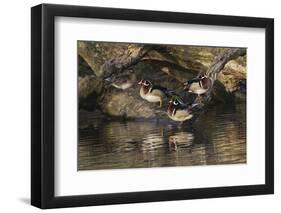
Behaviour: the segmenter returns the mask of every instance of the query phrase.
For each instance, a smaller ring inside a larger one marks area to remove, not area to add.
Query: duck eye
[[[199,77],[202,79],[206,78],[207,77],[204,73],[204,76],[203,74]]]
[[[147,86],[150,84],[146,81],[144,81],[144,85]]]
[[[175,105],[178,105],[178,102],[177,101],[173,101],[174,106]]]

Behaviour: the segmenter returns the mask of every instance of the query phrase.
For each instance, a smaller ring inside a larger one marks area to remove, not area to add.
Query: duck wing
[[[156,85],[154,86],[153,84],[152,88],[153,89],[151,90],[156,89],[163,91],[164,93],[167,97],[171,97],[175,95],[177,95],[174,91],[161,86]]]
[[[193,78],[195,79],[188,80],[185,84],[185,85],[189,85],[193,83],[199,82],[201,79],[199,78]]]

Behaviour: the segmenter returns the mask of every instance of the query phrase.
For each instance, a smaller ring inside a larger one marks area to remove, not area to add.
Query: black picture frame
[[[43,209],[50,208],[114,204],[147,202],[207,198],[269,194],[274,193],[274,77],[274,20],[269,18],[262,18],[231,16],[186,13],[124,9],[78,6],[73,6],[46,4],[42,4],[31,8],[31,98],[31,180],[31,204]],[[63,196],[56,197],[54,194],[55,184],[54,156],[55,110],[54,106],[55,102],[54,97],[55,93],[54,76],[54,21],[57,16],[69,17],[92,18],[154,22],[175,23],[209,25],[246,27],[255,28],[264,28],[266,33],[266,39],[265,58],[266,62],[265,67],[266,76],[265,80],[266,86],[266,109],[265,166],[265,184],[257,185],[235,186],[231,186],[208,188],[167,190],[123,193],[103,194]]]

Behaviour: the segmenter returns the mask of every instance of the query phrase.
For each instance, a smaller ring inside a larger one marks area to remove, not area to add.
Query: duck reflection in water
[[[194,137],[193,133],[189,132],[180,131],[175,133],[170,136],[169,136],[168,140],[169,146],[169,151],[178,151],[178,149],[182,148],[186,148],[191,146],[193,142],[194,138]]]
[[[165,147],[164,144],[165,144],[163,128],[158,128],[157,132],[152,133],[148,134],[144,137],[142,142],[141,143],[140,148],[141,152],[145,153],[146,152],[155,152],[160,149]]]
[[[178,166],[210,165],[239,163],[246,163],[245,116],[245,107],[241,106],[234,109],[216,107],[209,110],[204,116],[205,117],[190,125],[188,120],[184,125],[177,125],[180,123],[169,118],[161,120],[130,120],[126,121],[114,120],[109,120],[98,117],[94,114],[80,114],[80,118],[83,116],[89,118],[80,123],[79,136],[79,170],[137,168],[165,167]]]

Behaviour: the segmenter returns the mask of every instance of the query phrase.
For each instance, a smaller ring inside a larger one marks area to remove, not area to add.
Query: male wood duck
[[[136,75],[133,71],[134,70],[129,70],[127,71],[122,73],[118,75],[104,79],[110,82],[112,86],[118,89],[125,90],[131,87],[135,84],[136,80],[137,80]]]
[[[206,93],[212,86],[213,81],[212,83],[211,77],[210,79],[206,74],[200,74],[199,76],[184,83],[184,90],[186,90],[191,93],[197,94],[199,96]]]
[[[193,117],[192,111],[190,110],[198,104],[188,105],[182,102],[182,100],[178,98],[172,98],[169,103],[167,113],[170,119],[183,123],[184,121],[189,120]]]
[[[160,107],[162,107],[162,103],[164,98],[169,95],[170,91],[166,88],[158,86],[154,86],[150,81],[146,80],[142,80],[137,83],[140,85],[141,85],[140,91],[140,95],[141,97],[149,102],[158,102],[160,103]]]

